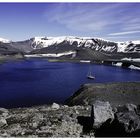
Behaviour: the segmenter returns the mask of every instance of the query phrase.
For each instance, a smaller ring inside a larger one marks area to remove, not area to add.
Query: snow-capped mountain
[[[10,43],[10,40],[2,38],[0,38],[0,42],[5,43]]]
[[[61,37],[35,37],[24,41],[12,42],[4,41],[0,43],[0,54],[7,54],[7,52],[11,54],[16,53],[20,53],[32,56],[45,57],[68,57],[71,59],[87,59],[98,60],[102,61],[103,60],[109,61],[116,60],[114,61],[123,60],[123,58],[140,58],[140,41],[115,42],[111,41],[93,37],[81,37],[67,36],[63,36]]]
[[[31,44],[33,48],[34,49],[38,49],[45,48],[53,46],[56,46],[61,44],[63,47],[63,45],[70,46],[74,46],[78,48],[83,47],[83,48],[87,48],[97,51],[109,52],[113,52],[117,51],[117,44],[114,42],[113,42],[106,40],[96,38],[84,37],[76,37],[71,36],[67,37],[37,37],[30,39],[32,40],[32,44]]]
[[[118,46],[118,52],[126,52],[124,53],[129,52],[140,52],[140,41],[138,40],[134,41],[130,41],[124,42],[117,42]]]
[[[121,53],[138,52],[139,54],[140,50],[140,41],[135,41],[119,42],[115,42],[107,40],[101,39],[101,38],[83,37],[66,36],[63,36],[59,37],[35,37],[28,40],[17,42],[13,42],[9,40],[1,38],[0,37],[0,42],[3,43],[8,43],[13,47],[22,51],[23,52],[31,52],[35,50],[43,49],[46,50],[43,48],[49,48],[49,50],[51,49],[50,47],[57,49],[62,49],[65,45],[65,48],[71,47],[72,48],[82,48],[89,49],[100,52],[107,53]],[[44,53],[46,53],[45,51]]]
[[[66,44],[70,46],[76,46],[78,48],[80,47],[89,48],[96,51],[109,53],[124,52],[122,53],[133,52],[140,52],[140,41],[135,41],[119,42],[115,42],[98,38],[84,37],[75,37],[71,36],[67,37],[63,36],[65,37],[36,37],[31,39],[32,41],[31,45],[33,48],[34,49],[39,49],[54,46],[54,45],[56,46],[61,44],[62,45]]]

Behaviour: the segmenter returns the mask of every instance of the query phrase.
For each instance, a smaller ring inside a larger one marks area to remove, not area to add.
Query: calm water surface
[[[17,107],[30,106],[50,103],[55,102],[59,103],[63,103],[64,100],[70,96],[79,88],[81,84],[90,83],[120,82],[125,81],[140,81],[140,71],[136,70],[125,69],[118,67],[116,67],[101,65],[78,63],[60,62],[62,63],[54,62],[49,62],[44,59],[30,59],[28,60],[18,61],[3,63],[5,64],[0,65],[0,107],[4,107],[8,108]],[[90,67],[96,78],[95,80],[90,80],[86,78],[87,73]]]

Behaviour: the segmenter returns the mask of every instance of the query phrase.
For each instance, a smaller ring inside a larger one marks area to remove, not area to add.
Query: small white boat
[[[95,79],[95,76],[92,75],[91,70],[88,72],[87,78],[93,80]]]
[[[95,79],[95,77],[91,75],[88,75],[87,78],[90,79]]]

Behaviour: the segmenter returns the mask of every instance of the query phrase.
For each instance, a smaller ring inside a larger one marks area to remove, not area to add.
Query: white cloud
[[[127,4],[121,3],[100,3],[102,4],[96,3],[77,4],[69,3],[56,3],[58,4],[53,4],[48,8],[50,9],[46,9],[45,16],[47,22],[51,23],[59,27],[60,24],[65,30],[65,31],[70,30],[77,33],[78,32],[88,35],[88,34],[101,37],[105,36],[107,37],[120,36],[133,34],[140,33],[140,18],[137,16],[140,15],[140,4],[136,4],[134,5],[130,3],[125,3]]]
[[[54,22],[63,25],[69,29],[88,32],[89,31],[99,31],[103,30],[111,25],[117,24],[121,22],[120,21],[115,19],[114,15],[120,12],[119,8],[119,4],[111,4],[107,5],[99,4],[82,4],[78,5],[70,4],[61,4],[63,3],[56,5],[52,6],[49,10],[47,10],[45,14],[46,18],[47,19],[51,22]],[[117,12],[113,13],[114,12],[109,12],[116,8],[118,8]]]
[[[130,34],[140,33],[140,31],[128,31],[124,32],[120,32],[108,34],[111,36],[117,36]]]

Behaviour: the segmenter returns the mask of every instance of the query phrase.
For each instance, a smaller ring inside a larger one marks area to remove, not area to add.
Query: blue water
[[[54,102],[61,103],[75,92],[82,84],[87,83],[98,83],[110,82],[133,81],[140,81],[140,71],[136,70],[125,69],[118,67],[109,66],[101,65],[79,63],[61,62],[49,62],[44,59],[28,59],[30,60],[14,61],[8,62],[0,65],[0,107],[12,108],[13,107],[21,107],[37,105],[46,104]],[[86,78],[87,73],[90,67],[93,71],[94,75],[96,76],[96,80],[90,80]]]

